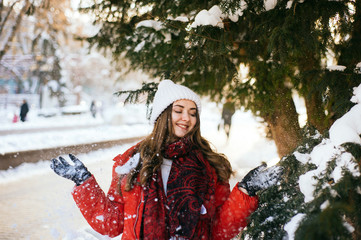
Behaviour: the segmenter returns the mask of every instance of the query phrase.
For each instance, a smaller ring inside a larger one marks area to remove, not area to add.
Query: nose
[[[189,121],[190,118],[189,113],[185,112],[183,112],[182,116],[182,120],[185,121]]]

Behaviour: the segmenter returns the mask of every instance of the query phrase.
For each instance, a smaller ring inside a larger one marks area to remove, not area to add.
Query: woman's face
[[[172,106],[172,123],[173,131],[176,136],[180,138],[183,137],[193,129],[196,124],[197,120],[196,112],[197,112],[196,104],[192,101],[190,100],[180,99],[182,100],[175,101]]]

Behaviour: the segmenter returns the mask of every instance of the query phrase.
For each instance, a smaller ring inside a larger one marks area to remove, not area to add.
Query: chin
[[[179,134],[175,134],[177,138],[181,138],[185,137],[188,133],[183,133]]]

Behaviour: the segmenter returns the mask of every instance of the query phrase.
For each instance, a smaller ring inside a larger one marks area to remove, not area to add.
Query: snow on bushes
[[[361,229],[361,174],[360,170],[361,160],[361,85],[354,89],[354,95],[350,101],[357,103],[342,117],[333,124],[329,131],[329,136],[323,136],[315,130],[306,126],[304,130],[305,141],[296,150],[293,154],[285,157],[278,163],[285,168],[284,176],[277,186],[270,188],[260,194],[260,205],[256,212],[252,214],[249,225],[243,230],[242,237],[246,239],[360,239]]]

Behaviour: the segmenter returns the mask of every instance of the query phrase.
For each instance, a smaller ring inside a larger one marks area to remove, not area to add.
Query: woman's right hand
[[[87,169],[85,166],[78,158],[71,154],[69,154],[70,159],[71,159],[74,164],[72,165],[68,163],[65,159],[60,156],[59,160],[54,158],[51,160],[50,168],[58,175],[71,180],[75,182],[77,186],[81,185],[84,182],[91,176],[91,174]]]

